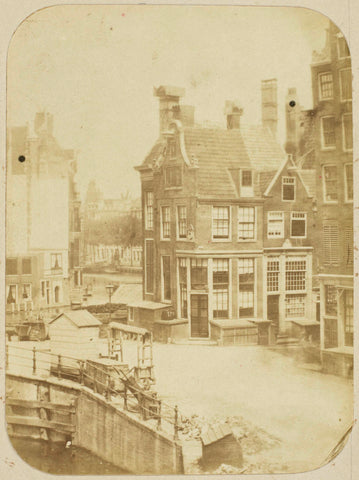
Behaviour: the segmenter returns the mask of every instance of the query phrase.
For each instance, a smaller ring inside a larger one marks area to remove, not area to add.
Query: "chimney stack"
[[[272,132],[273,136],[276,136],[277,130],[277,91],[277,79],[269,79],[267,80],[262,80],[261,84],[262,102],[262,123],[264,127],[269,127]]]
[[[234,129],[240,129],[240,117],[241,117],[243,113],[243,109],[238,101],[231,101],[227,100],[225,103],[225,107],[224,112],[226,116],[227,120],[227,129],[231,130]]]
[[[158,88],[154,87],[154,96],[159,97],[159,105],[160,135],[167,131],[170,123],[173,119],[178,119],[180,110],[179,99],[185,95],[185,89],[173,86],[159,86]]]

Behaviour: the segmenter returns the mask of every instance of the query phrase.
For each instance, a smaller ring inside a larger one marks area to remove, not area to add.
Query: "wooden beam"
[[[75,433],[75,426],[71,424],[50,421],[41,419],[37,417],[21,416],[11,415],[6,416],[7,423],[17,425],[37,427],[50,429],[66,433]]]
[[[20,406],[26,408],[43,408],[49,410],[53,410],[57,412],[72,413],[76,412],[74,405],[62,404],[58,404],[44,401],[40,401],[20,399],[9,397],[11,398],[6,398],[6,406]]]

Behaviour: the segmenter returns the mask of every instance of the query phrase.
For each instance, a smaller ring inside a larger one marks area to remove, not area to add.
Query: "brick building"
[[[174,87],[160,87],[154,90],[160,102],[160,136],[141,166],[136,168],[141,174],[144,241],[144,268],[143,301],[130,306],[130,319],[140,324],[146,317],[146,326],[158,331],[161,338],[181,336],[188,338],[211,338],[223,344],[254,343],[269,343],[271,332],[291,336],[296,327],[292,320],[308,320],[311,315],[311,277],[312,249],[310,235],[312,224],[312,194],[292,160],[288,159],[275,139],[277,117],[276,80],[262,81],[262,126],[241,126],[242,109],[237,102],[226,102],[225,111],[228,129],[198,127],[194,124],[194,107],[180,105],[179,101],[185,90]],[[265,228],[267,217],[269,227]]]
[[[287,115],[288,139],[292,141],[295,131],[299,132],[294,143],[297,161],[297,165],[304,169],[309,168],[315,169],[317,213],[316,217],[315,248],[314,262],[320,294],[321,339],[322,361],[324,371],[344,375],[351,375],[353,363],[353,180],[353,158],[352,147],[353,141],[352,118],[352,78],[350,53],[345,39],[337,27],[330,22],[324,49],[320,52],[313,52],[313,61],[311,66],[313,99],[313,109],[301,112],[296,116],[299,120],[293,121],[294,114],[290,111]],[[312,125],[311,129],[304,129],[309,120]],[[288,123],[291,116],[292,122]]]

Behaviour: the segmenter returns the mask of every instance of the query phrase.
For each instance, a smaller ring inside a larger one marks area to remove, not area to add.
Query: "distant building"
[[[42,111],[35,115],[34,134],[30,133],[29,127],[10,127],[8,131],[7,204],[6,255],[6,297],[7,313],[12,315],[30,310],[53,309],[69,304],[69,293],[72,286],[81,284],[80,236],[81,226],[79,215],[80,203],[75,183],[76,162],[73,150],[65,150],[60,147],[53,135],[53,116]]]
[[[320,294],[321,344],[323,368],[326,372],[350,376],[353,366],[353,229],[353,155],[352,148],[353,140],[352,117],[352,74],[350,53],[345,38],[336,26],[330,22],[324,49],[320,52],[313,52],[312,75],[313,109],[296,113],[287,112],[287,126],[289,125],[287,146],[294,147],[297,165],[302,169],[314,168],[316,183],[315,248],[314,262]],[[305,128],[308,122],[312,124],[310,128]]]
[[[223,344],[268,343],[271,331],[284,337],[298,333],[297,322],[312,319],[311,296],[312,248],[311,238],[313,193],[293,162],[289,160],[275,139],[277,119],[276,80],[262,81],[262,126],[241,126],[242,107],[236,102],[226,102],[227,129],[195,127],[193,114],[181,116],[183,107],[179,102],[185,90],[175,87],[162,86],[154,90],[160,102],[160,136],[143,163],[137,169],[141,174],[144,241],[143,301],[137,305],[142,315],[136,315],[136,305],[132,304],[131,316],[139,322],[145,317],[154,318],[154,332],[165,328],[171,338],[184,334],[188,338],[213,339]],[[152,312],[155,308],[162,312],[160,321]],[[173,313],[162,313],[166,304]],[[147,317],[143,311],[147,305],[149,311]]]

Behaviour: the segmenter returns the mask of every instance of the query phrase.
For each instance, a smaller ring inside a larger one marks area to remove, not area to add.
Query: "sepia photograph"
[[[339,27],[321,12],[297,7],[153,5],[101,5],[58,5],[38,10],[26,17],[13,34],[7,53],[6,129],[5,324],[5,427],[12,447],[26,464],[44,473],[60,475],[141,475],[288,474],[310,472],[334,461],[349,440],[354,423],[354,272],[352,63],[349,42]]]

